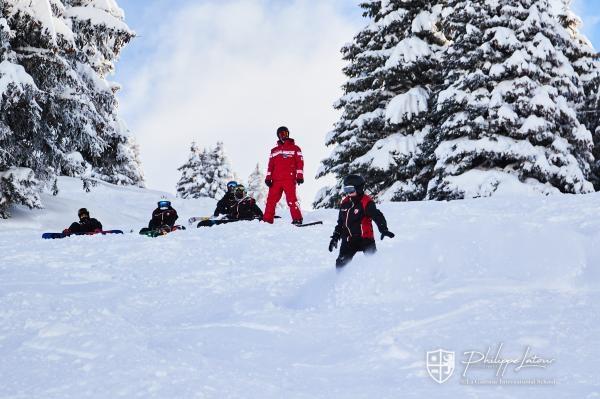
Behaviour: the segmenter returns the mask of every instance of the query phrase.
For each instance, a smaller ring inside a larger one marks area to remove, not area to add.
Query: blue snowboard
[[[63,233],[44,233],[42,236],[43,239],[60,239],[68,237],[74,235],[80,236],[81,235],[93,235],[100,234],[104,235],[109,234],[123,234],[123,231],[119,230],[107,230],[109,231],[104,231],[96,233],[74,233],[67,235]]]

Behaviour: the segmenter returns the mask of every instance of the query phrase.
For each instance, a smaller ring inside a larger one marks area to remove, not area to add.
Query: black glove
[[[338,247],[338,241],[340,240],[340,236],[337,234],[335,234],[331,236],[331,241],[330,241],[328,249],[329,249],[329,252],[333,252],[333,249]]]
[[[396,235],[388,230],[386,230],[381,232],[381,240],[385,239],[383,238],[385,237],[394,238],[395,236]]]
[[[296,181],[298,185],[300,185],[304,183],[304,179],[302,178],[297,178]]]
[[[269,187],[271,187],[273,183],[274,182],[270,179],[265,179],[265,184]]]

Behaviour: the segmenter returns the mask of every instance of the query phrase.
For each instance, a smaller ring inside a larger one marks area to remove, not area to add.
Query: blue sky
[[[175,169],[186,160],[190,142],[195,140],[201,146],[213,145],[217,140],[223,141],[233,167],[241,180],[245,180],[257,163],[265,170],[269,151],[275,141],[275,129],[280,125],[287,125],[305,154],[307,183],[298,192],[305,207],[309,205],[318,189],[328,182],[313,180],[320,162],[331,150],[324,147],[324,138],[339,116],[332,106],[341,93],[340,87],[344,81],[339,50],[365,24],[356,0],[118,0],[119,6],[125,10],[127,24],[139,35],[123,51],[113,78],[123,86],[119,94],[121,115],[140,144],[143,165],[149,187],[172,192],[180,173]],[[600,0],[573,0],[572,8],[583,21],[582,30],[596,47],[600,50]]]

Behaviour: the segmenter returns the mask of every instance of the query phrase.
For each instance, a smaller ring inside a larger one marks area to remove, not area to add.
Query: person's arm
[[[380,232],[386,231],[388,230],[387,226],[387,222],[384,216],[380,210],[376,206],[374,201],[370,201],[367,205],[365,211],[366,215],[374,221],[378,228]]]
[[[264,217],[262,216],[264,216],[262,211],[258,205],[257,205],[255,200],[254,199],[252,200],[253,208],[255,216],[261,219]]]
[[[103,227],[101,223],[96,219],[92,219],[93,223],[93,229],[96,230],[103,230]]]
[[[340,240],[344,222],[343,221],[343,214],[340,209],[337,223],[332,234],[328,249],[329,249],[329,252],[332,252],[334,248],[337,248],[339,240]]]
[[[269,160],[267,169],[267,173],[265,179],[265,183],[270,187],[272,183],[272,176],[274,168],[274,159],[273,152],[272,150],[269,156]]]
[[[214,216],[218,216],[222,214],[226,214],[227,213],[224,208],[225,208],[225,197],[218,201],[216,208],[214,212]]]
[[[373,201],[372,201],[367,204],[365,211],[366,215],[372,219],[376,224],[381,234],[381,240],[385,237],[393,238],[396,235],[388,230],[387,222],[382,212],[378,209]]]
[[[304,167],[304,161],[302,151],[300,147],[296,146],[295,160],[296,162],[296,179],[299,184],[302,184],[304,181],[303,169]]]

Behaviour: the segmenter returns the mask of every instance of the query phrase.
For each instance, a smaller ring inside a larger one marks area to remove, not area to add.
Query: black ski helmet
[[[89,219],[89,211],[85,208],[80,208],[78,212],[78,216],[81,220],[84,215],[88,217]]]
[[[344,193],[349,194],[355,192],[360,195],[364,194],[365,185],[366,183],[363,177],[355,174],[351,174],[344,178],[343,183],[343,187]]]
[[[282,126],[277,129],[277,137],[280,141],[284,141],[282,139],[282,135],[286,136],[284,138],[284,139],[288,139],[289,137],[289,130],[287,127],[283,126]]]

